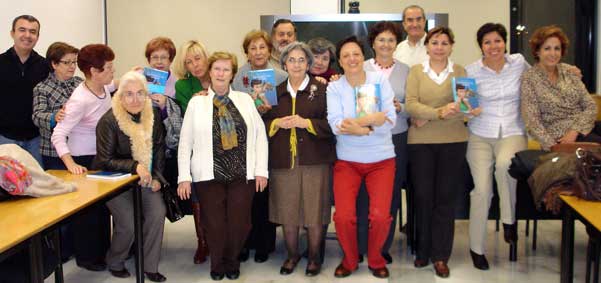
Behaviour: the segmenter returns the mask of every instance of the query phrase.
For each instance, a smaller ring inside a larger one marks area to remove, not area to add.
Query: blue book
[[[278,104],[277,97],[275,81],[275,71],[272,69],[264,69],[262,70],[255,70],[249,71],[248,78],[249,76],[249,83],[250,89],[249,93],[255,102],[255,106],[266,105],[274,106]]]
[[[161,94],[165,94],[165,88],[167,80],[169,76],[168,72],[155,69],[151,68],[145,67],[143,73],[146,79],[150,95],[151,94],[156,93]]]
[[[356,118],[358,118],[381,111],[382,107],[381,102],[382,104],[380,84],[365,84],[354,88]]]
[[[479,104],[477,96],[477,87],[476,80],[472,78],[464,77],[452,77],[452,84],[454,101],[458,103],[460,107],[460,111],[464,113],[469,113],[471,110],[479,107]]]
[[[87,173],[86,177],[91,179],[110,180],[118,180],[125,179],[131,176],[131,173],[116,172],[104,171],[100,171],[92,173]]]

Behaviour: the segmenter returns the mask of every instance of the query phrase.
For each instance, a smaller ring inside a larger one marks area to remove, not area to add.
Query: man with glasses
[[[424,9],[417,5],[410,5],[403,10],[403,19],[402,23],[404,29],[407,34],[407,38],[398,44],[394,53],[394,58],[411,67],[416,64],[420,64],[429,59],[424,42],[426,35],[425,26],[426,22]]]
[[[4,53],[0,55],[0,83],[2,87],[0,91],[0,111],[3,117],[0,121],[0,144],[14,143],[25,149],[41,164],[40,143],[39,131],[32,121],[33,89],[37,84],[48,76],[50,69],[46,60],[33,50],[38,40],[40,25],[39,21],[34,17],[29,15],[20,15],[13,20],[10,34],[14,41],[14,45]]]

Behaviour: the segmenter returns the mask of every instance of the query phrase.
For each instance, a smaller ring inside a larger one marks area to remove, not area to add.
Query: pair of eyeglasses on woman
[[[144,91],[141,91],[137,92],[125,92],[122,94],[124,99],[129,102],[134,101],[134,99],[137,99],[139,101],[145,100],[147,97],[148,96],[146,92]]]
[[[77,61],[72,61],[60,60],[59,62],[64,65],[69,66],[75,66],[77,65]]]

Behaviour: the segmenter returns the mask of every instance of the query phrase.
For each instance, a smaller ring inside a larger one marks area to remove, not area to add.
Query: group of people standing
[[[164,37],[153,38],[146,46],[145,54],[149,67],[169,72],[164,95],[150,93],[138,66],[117,80],[113,78],[115,54],[107,45],[91,44],[78,49],[60,41],[49,46],[45,59],[34,51],[41,24],[33,16],[18,16],[12,23],[14,46],[1,56],[0,80],[6,88],[1,110],[12,118],[0,121],[0,143],[16,143],[29,151],[47,169],[65,169],[76,175],[91,169],[130,172],[140,176],[144,217],[144,270],[148,279],[157,283],[167,280],[158,270],[165,212],[160,190],[171,186],[183,201],[190,199],[198,243],[193,262],[201,264],[210,256],[212,280],[237,279],[240,275],[240,262],[249,258],[249,250],[255,249],[255,262],[265,262],[275,247],[275,224],[281,224],[288,257],[279,269],[282,275],[293,273],[303,254],[298,250],[300,229],[307,229],[307,276],[319,275],[324,258],[324,237],[330,221],[333,198],[335,230],[344,255],[334,274],[337,278],[351,275],[366,253],[369,269],[376,278],[389,277],[390,254],[403,187],[412,189],[417,232],[415,267],[422,268],[432,263],[437,276],[450,277],[448,263],[453,245],[455,200],[461,191],[462,164],[467,158],[475,186],[470,195],[470,252],[475,268],[489,269],[486,253],[486,224],[495,180],[499,194],[505,242],[517,242],[515,211],[516,181],[506,173],[512,157],[527,145],[526,129],[546,150],[555,144],[583,140],[600,142],[595,130],[596,107],[581,81],[579,69],[559,62],[569,45],[565,34],[553,25],[535,30],[530,41],[536,63],[531,67],[520,54],[506,54],[507,31],[502,24],[485,23],[475,35],[483,57],[465,68],[450,59],[455,40],[452,30],[446,27],[435,27],[426,32],[424,9],[413,4],[403,10],[403,25],[408,37],[402,41],[400,27],[391,22],[379,21],[370,28],[368,41],[376,57],[365,60],[363,43],[353,35],[335,45],[321,37],[304,43],[296,41],[296,28],[291,20],[277,20],[270,34],[261,30],[250,31],[241,42],[248,61],[240,67],[235,54],[221,51],[210,53],[200,41],[188,40],[177,52],[173,41]],[[76,217],[67,230],[78,266],[95,271],[108,269],[113,276],[123,278],[131,276],[124,264],[133,241],[132,193],[128,191]],[[278,105],[257,105],[250,95],[249,71],[274,69]],[[453,99],[452,78],[467,77],[477,79],[479,106],[464,114]],[[381,99],[379,111],[357,116],[355,90],[364,85],[377,86]],[[115,223],[110,241],[109,210]],[[78,66],[86,78],[74,76]],[[341,75],[331,65],[336,61],[340,67]]]

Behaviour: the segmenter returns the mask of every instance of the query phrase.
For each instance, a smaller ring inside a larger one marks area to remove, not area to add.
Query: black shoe
[[[229,271],[225,273],[225,275],[228,279],[233,280],[234,280],[238,279],[240,275],[240,271],[238,270],[234,270],[236,271]]]
[[[358,263],[362,263],[364,260],[364,258],[362,254],[360,254],[358,259]]]
[[[489,268],[489,264],[485,256],[486,255],[481,255],[476,253],[471,250],[470,249],[470,253],[474,267],[480,270],[488,270]]]
[[[301,258],[298,256],[295,257],[286,259],[280,269],[280,274],[283,275],[288,275],[294,272],[294,270],[296,267]]]
[[[131,275],[126,268],[121,269],[123,270],[115,270],[109,269],[110,272],[112,276],[120,278],[127,278],[131,276]]]
[[[254,261],[258,263],[262,263],[268,260],[269,257],[267,253],[262,253],[256,252],[254,257]]]
[[[85,262],[77,262],[77,264],[78,266],[91,271],[102,271],[106,270],[106,263],[98,261],[98,262],[87,263]]]
[[[507,224],[503,223],[504,235],[504,241],[510,244],[514,244],[517,243],[518,238],[517,231],[517,225],[516,223],[512,224]]]
[[[215,281],[219,281],[223,279],[224,277],[224,273],[215,272],[211,271],[210,273],[211,279]]]
[[[309,262],[305,271],[305,275],[309,277],[313,277],[318,275],[320,273],[321,269],[321,264],[316,262]]]
[[[428,260],[420,259],[415,259],[414,262],[414,267],[418,268],[422,268],[427,266],[429,264]]]
[[[240,262],[244,262],[248,260],[249,256],[249,249],[245,248],[243,248],[238,257],[238,259]]]
[[[393,260],[390,254],[386,252],[381,254],[384,259],[386,260],[386,264],[390,264],[394,261]]]
[[[147,279],[153,282],[162,282],[166,281],[166,277],[158,272],[154,273],[146,272],[144,272],[146,276]]]

